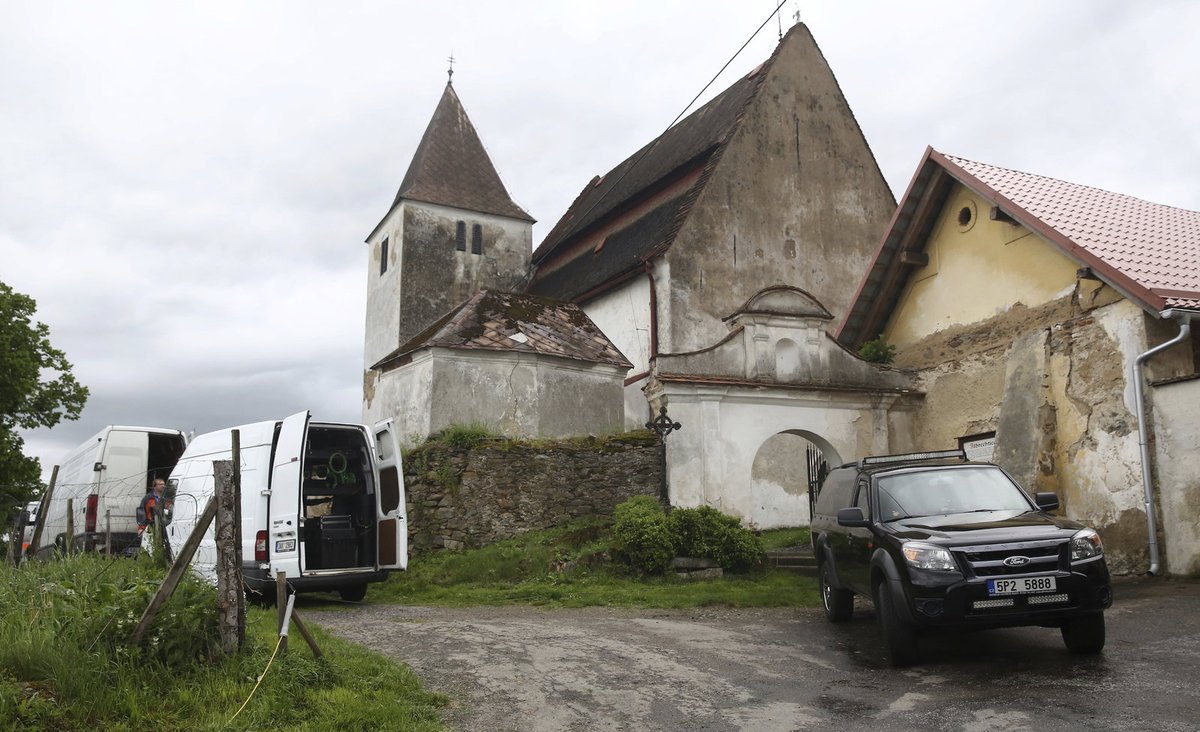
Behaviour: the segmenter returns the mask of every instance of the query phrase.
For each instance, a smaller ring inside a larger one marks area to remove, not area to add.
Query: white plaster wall
[[[1163,538],[1163,554],[1166,572],[1177,575],[1200,575],[1200,452],[1197,448],[1200,444],[1200,379],[1150,388],[1156,441],[1154,454]]]
[[[633,365],[629,372],[630,377],[649,371],[651,318],[650,311],[650,279],[644,275],[636,277],[625,284],[582,305],[584,311],[609,339]],[[626,430],[640,429],[648,419],[648,407],[642,388],[646,383],[644,379],[624,387],[623,402],[623,423]]]
[[[400,345],[398,339],[400,301],[402,241],[405,202],[401,202],[372,234],[367,243],[367,295],[365,321],[364,367],[368,368]],[[381,244],[386,237],[389,242],[388,270],[380,276]]]
[[[396,432],[404,446],[410,446],[430,433],[430,425],[433,365],[430,350],[416,353],[413,361],[403,367],[382,373],[377,377],[372,398],[364,403],[364,423],[371,425],[388,418],[394,419]]]
[[[802,491],[789,492],[764,482],[755,487],[752,477],[753,461],[762,444],[779,432],[798,431],[821,449],[832,466],[864,455],[888,452],[887,413],[891,400],[864,393],[799,391],[782,389],[688,385],[667,383],[664,388],[671,418],[681,423],[682,429],[667,438],[667,465],[672,505],[691,507],[707,504],[742,519],[745,523],[760,529],[804,525],[808,522],[807,497]]]

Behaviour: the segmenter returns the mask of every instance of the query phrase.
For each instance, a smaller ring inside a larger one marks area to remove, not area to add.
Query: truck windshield
[[[1034,508],[1022,490],[997,468],[981,466],[914,472],[882,477],[878,478],[879,520],[886,521],[912,517],[944,515],[982,511],[1030,511]]]

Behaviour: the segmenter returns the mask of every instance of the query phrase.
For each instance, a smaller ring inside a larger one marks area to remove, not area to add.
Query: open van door
[[[300,508],[301,480],[309,417],[309,412],[305,411],[290,416],[283,421],[276,442],[271,477],[268,518],[268,547],[271,576],[283,570],[288,578],[298,578],[301,574]]]
[[[377,523],[377,559],[379,569],[405,569],[407,565],[407,532],[405,495],[401,462],[401,455],[392,420],[376,423],[374,429],[377,459],[377,489],[376,493]]]

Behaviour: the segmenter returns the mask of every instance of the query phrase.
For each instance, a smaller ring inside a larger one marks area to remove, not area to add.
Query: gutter
[[[1146,409],[1144,399],[1144,380],[1143,365],[1149,358],[1182,342],[1189,337],[1192,313],[1168,308],[1159,314],[1162,319],[1178,319],[1180,323],[1180,330],[1176,337],[1137,356],[1131,366],[1131,373],[1134,389],[1136,414],[1138,422],[1139,444],[1144,501],[1149,541],[1150,563],[1148,574],[1152,576],[1159,574],[1160,562],[1153,497],[1153,489],[1151,471],[1151,456],[1149,448]]]

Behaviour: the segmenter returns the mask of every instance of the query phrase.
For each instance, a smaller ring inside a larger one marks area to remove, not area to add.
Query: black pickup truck
[[[1055,493],[1039,493],[1031,497],[1002,468],[989,463],[967,462],[960,450],[865,458],[832,470],[820,487],[810,525],[826,616],[834,623],[851,618],[855,593],[873,599],[888,660],[897,667],[918,661],[918,634],[929,628],[1060,627],[1065,646],[1077,653],[1100,653],[1105,643],[1104,609],[1111,605],[1112,593],[1100,536],[1092,529],[1049,513],[1060,505]]]

